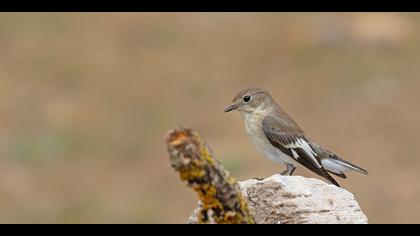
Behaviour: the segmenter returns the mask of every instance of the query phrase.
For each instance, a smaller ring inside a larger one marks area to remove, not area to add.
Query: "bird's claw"
[[[260,181],[264,180],[264,178],[260,178],[256,177],[252,179],[254,179]]]

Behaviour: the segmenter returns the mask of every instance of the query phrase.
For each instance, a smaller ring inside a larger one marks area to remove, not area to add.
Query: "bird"
[[[301,165],[333,184],[340,187],[338,183],[330,174],[346,179],[346,172],[354,171],[364,175],[368,175],[367,171],[341,158],[332,152],[324,148],[304,133],[302,129],[276,102],[272,97],[269,92],[261,88],[248,88],[239,92],[233,99],[231,105],[225,108],[224,112],[229,112],[235,110],[240,112],[245,123],[245,128],[248,136],[255,145],[260,153],[272,161],[285,165],[286,169],[279,174],[289,176],[293,174],[297,166]]]

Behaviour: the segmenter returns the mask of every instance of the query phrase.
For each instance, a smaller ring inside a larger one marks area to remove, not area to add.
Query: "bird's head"
[[[266,90],[259,88],[248,88],[239,92],[233,99],[232,104],[227,107],[223,112],[228,112],[234,110],[240,111],[243,115],[252,113],[256,111],[261,111],[266,110],[267,106],[273,102],[270,94]]]

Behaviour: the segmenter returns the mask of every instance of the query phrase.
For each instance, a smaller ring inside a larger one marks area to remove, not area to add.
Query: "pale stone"
[[[366,224],[369,222],[354,197],[351,193],[346,190],[324,182],[320,180],[298,176],[282,176],[277,174],[261,181],[253,179],[239,182],[243,195],[247,199],[249,207],[254,216],[256,223],[265,224],[300,224],[304,223],[311,224]],[[200,208],[197,208],[190,217],[189,223],[197,223],[197,214]]]

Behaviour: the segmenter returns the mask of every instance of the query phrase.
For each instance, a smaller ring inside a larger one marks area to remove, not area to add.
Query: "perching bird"
[[[344,172],[355,171],[367,176],[367,171],[338,157],[338,156],[322,147],[306,135],[298,125],[274,100],[266,90],[258,88],[248,88],[238,93],[234,98],[231,105],[226,108],[225,112],[236,110],[240,111],[245,122],[245,127],[248,135],[259,151],[263,153],[267,158],[280,163],[285,164],[287,169],[280,174],[285,175],[292,175],[298,163],[302,165],[337,186],[339,185],[329,173],[333,174],[342,178],[346,178]]]

